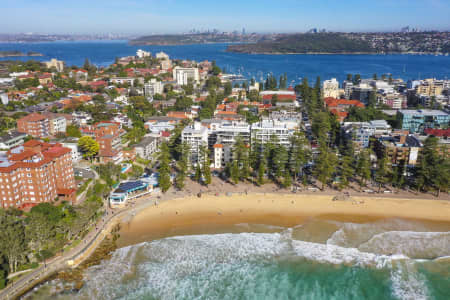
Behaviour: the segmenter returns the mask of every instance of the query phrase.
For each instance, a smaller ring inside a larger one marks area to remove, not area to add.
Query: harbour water
[[[398,219],[392,219],[363,224],[343,223],[334,221],[314,220],[293,228],[275,228],[269,225],[265,233],[261,232],[261,225],[240,224],[231,228],[229,233],[169,237],[120,248],[114,252],[111,259],[88,269],[85,274],[85,286],[79,291],[64,290],[64,283],[57,280],[47,283],[28,294],[27,299],[128,299],[450,299],[450,233],[448,227]]]
[[[143,49],[155,53],[163,51],[176,59],[187,59],[199,61],[208,60],[215,60],[220,67],[225,68],[226,72],[241,74],[248,78],[254,77],[258,81],[266,77],[268,73],[272,73],[276,76],[286,73],[290,81],[298,82],[304,77],[314,80],[318,75],[323,79],[337,78],[341,81],[345,79],[346,74],[361,74],[363,78],[369,78],[375,74],[391,74],[396,78],[401,78],[405,80],[414,79],[434,78],[445,79],[450,77],[450,57],[446,56],[422,55],[288,55],[256,55],[225,52],[227,44],[186,45],[178,46],[130,46],[127,41],[74,41],[75,42],[29,43],[0,43],[0,51],[17,50],[25,53],[30,51],[39,52],[45,56],[39,57],[25,57],[1,58],[1,60],[12,59],[27,59],[48,60],[53,57],[63,60],[70,66],[74,65],[82,66],[87,57],[96,66],[106,66],[114,62],[116,57],[135,55],[137,49]]]

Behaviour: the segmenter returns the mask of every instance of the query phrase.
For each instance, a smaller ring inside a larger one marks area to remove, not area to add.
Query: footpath
[[[66,253],[51,259],[44,264],[30,272],[8,286],[0,292],[0,299],[15,299],[28,290],[41,282],[53,274],[67,267],[76,267],[93,252],[120,220],[134,207],[128,207],[118,211],[107,211],[107,215],[102,218],[95,226],[95,230],[91,230],[85,238],[75,247]]]

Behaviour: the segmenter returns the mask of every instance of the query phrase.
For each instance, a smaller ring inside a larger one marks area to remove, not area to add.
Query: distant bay
[[[394,78],[401,78],[405,80],[414,79],[434,78],[445,79],[450,77],[450,57],[446,56],[400,54],[378,55],[310,55],[306,54],[290,55],[280,55],[246,54],[226,52],[227,44],[182,45],[174,46],[130,46],[127,41],[72,41],[70,42],[19,43],[0,43],[0,51],[7,51],[16,50],[24,53],[33,52],[43,53],[43,57],[33,57],[32,59],[43,61],[55,58],[65,61],[68,66],[74,65],[81,66],[87,57],[94,64],[98,66],[106,66],[114,62],[114,58],[118,57],[134,55],[137,49],[141,49],[156,53],[162,50],[175,59],[187,59],[199,61],[206,60],[215,60],[219,66],[226,69],[230,73],[239,73],[248,78],[254,77],[258,81],[266,77],[268,73],[272,73],[276,76],[287,73],[289,80],[297,83],[304,77],[308,77],[312,82],[319,75],[322,80],[336,78],[341,81],[345,79],[347,73],[361,74],[363,78],[371,77],[376,73],[379,77],[383,74],[392,74]],[[7,57],[0,60],[28,60],[30,57]]]

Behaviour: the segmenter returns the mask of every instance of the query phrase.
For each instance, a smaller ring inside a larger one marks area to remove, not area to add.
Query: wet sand
[[[170,200],[157,205],[148,207],[142,210],[134,217],[122,223],[121,236],[118,242],[120,247],[170,236],[190,234],[207,234],[229,232],[232,225],[241,224],[260,224],[284,227],[290,227],[301,224],[313,218],[360,223],[369,222],[385,218],[398,218],[419,220],[443,224],[445,228],[450,229],[450,201],[444,200],[428,200],[368,197],[354,197],[346,201],[332,201],[333,196],[328,195],[284,194],[251,194],[247,195],[220,196],[204,195],[200,198],[196,197],[189,197]]]

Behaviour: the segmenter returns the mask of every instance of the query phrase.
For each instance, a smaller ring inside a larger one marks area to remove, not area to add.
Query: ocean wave
[[[374,270],[393,269],[403,261],[410,261],[407,257],[399,255],[394,256],[380,255],[364,252],[354,248],[347,248],[334,245],[292,240],[292,230],[287,230],[282,233],[273,233],[269,234],[253,233],[206,235],[173,237],[123,248],[115,251],[111,259],[87,271],[89,279],[80,293],[87,299],[138,299],[145,298],[149,295],[158,299],[228,299],[230,294],[238,298],[258,298],[249,296],[254,288],[257,295],[269,295],[276,292],[279,284],[295,285],[297,289],[303,289],[298,282],[290,282],[289,275],[282,272],[273,272],[273,268],[278,265],[297,266],[310,263],[326,266],[331,265],[350,268],[354,267],[369,268]],[[393,294],[401,299],[406,299],[415,290],[409,290],[409,284],[403,282],[402,273],[392,272]],[[267,287],[263,288],[256,284],[262,280],[266,281]],[[319,298],[326,299],[326,293],[322,290],[317,296],[323,292]],[[305,294],[314,297],[312,288]],[[244,293],[242,297],[236,296],[237,291]]]
[[[391,273],[392,290],[393,296],[399,299],[406,300],[422,300],[429,299],[429,292],[427,286],[427,281],[425,277],[420,273],[418,271],[415,264],[411,261],[403,261],[395,263],[395,268],[392,268]]]
[[[357,248],[362,244],[369,241],[374,236],[385,232],[394,231],[403,231],[426,232],[431,231],[427,226],[420,222],[413,221],[393,218],[395,219],[380,220],[375,222],[362,224],[350,223],[344,223],[340,229],[333,233],[331,237],[327,240],[327,244],[335,245],[344,247]]]
[[[360,245],[358,249],[362,251],[388,255],[397,254],[401,254],[416,259],[433,259],[450,255],[450,232],[421,232],[399,231],[391,231],[378,234],[374,236],[368,241]]]

